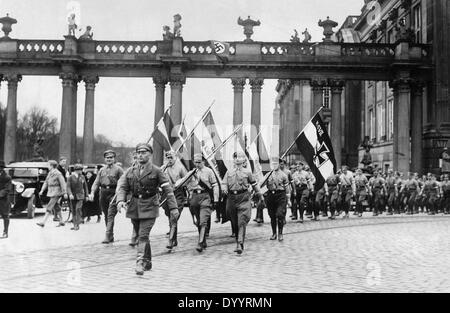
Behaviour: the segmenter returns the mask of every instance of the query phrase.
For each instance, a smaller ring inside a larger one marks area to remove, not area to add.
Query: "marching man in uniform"
[[[112,150],[108,150],[103,153],[106,165],[100,169],[92,186],[89,198],[93,201],[95,193],[100,186],[99,201],[100,207],[104,215],[106,228],[106,236],[102,243],[106,244],[114,241],[113,232],[114,218],[117,213],[116,203],[110,206],[112,200],[114,196],[118,181],[123,173],[123,169],[115,164],[116,153]]]
[[[247,223],[248,224],[251,218],[251,196],[249,190],[250,184],[261,201],[263,201],[262,195],[255,179],[250,170],[243,167],[243,165],[246,161],[246,156],[241,152],[233,154],[235,166],[233,169],[227,171],[223,180],[223,192],[228,195],[226,207],[226,213],[230,216],[231,222],[234,226],[233,228],[237,230],[236,239],[236,248],[234,251],[241,255],[244,249],[244,243]]]
[[[345,214],[342,218],[349,218],[349,214],[350,204],[353,194],[354,196],[356,193],[355,181],[353,176],[348,170],[348,166],[344,165],[342,167],[342,172],[340,176],[340,180],[341,184],[340,188],[341,196],[341,202],[345,212]]]
[[[177,226],[178,220],[181,215],[186,198],[183,189],[179,188],[180,189],[174,190],[174,194],[176,199],[179,213],[178,219],[175,220],[171,217],[169,208],[166,201],[163,206],[166,215],[169,219],[169,224],[170,228],[168,245],[166,247],[167,249],[172,250],[172,248],[178,245],[177,238]],[[177,181],[181,179],[186,176],[187,172],[184,166],[177,159],[176,153],[173,151],[166,152],[166,157],[168,161],[165,171],[169,179],[169,181],[173,189]]]
[[[205,166],[205,161],[202,154],[194,154],[195,174],[186,181],[190,195],[190,208],[191,212],[196,218],[199,235],[198,242],[196,249],[198,252],[202,252],[207,246],[206,241],[206,229],[211,217],[213,206],[216,207],[219,200],[219,189],[217,180],[212,169]]]
[[[366,177],[362,172],[362,169],[358,168],[356,171],[356,175],[354,179],[355,184],[356,196],[356,212],[358,213],[358,217],[362,217],[363,211],[363,203],[366,199],[367,201],[367,196],[369,192],[368,183],[369,183]]]
[[[158,187],[162,188],[167,198],[167,203],[172,219],[177,220],[179,216],[178,206],[171,186],[167,175],[162,172],[162,170],[151,162],[153,151],[149,144],[143,143],[136,146],[137,159],[138,163],[134,166],[129,168],[119,180],[117,187],[117,206],[118,212],[127,207],[126,202],[127,194],[131,193],[132,196],[126,212],[126,216],[131,219],[134,230],[138,236],[136,271],[136,275],[143,275],[145,270],[150,270],[152,266],[152,257],[149,236],[156,219],[159,215],[159,200]]]
[[[283,242],[283,227],[286,221],[285,221],[287,202],[290,196],[289,180],[286,174],[279,167],[279,158],[272,158],[272,165],[273,171],[268,175],[270,175],[266,182],[268,190],[266,198],[266,204],[271,221],[272,233],[270,240],[277,240],[277,225],[278,227],[278,240]]]

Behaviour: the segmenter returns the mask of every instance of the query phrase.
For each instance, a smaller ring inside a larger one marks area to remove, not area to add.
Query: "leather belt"
[[[295,186],[298,188],[307,188],[307,184],[300,184]]]
[[[234,195],[242,194],[246,192],[248,191],[246,190],[238,190],[240,191],[234,190],[230,190],[230,193]]]
[[[133,194],[133,197],[141,199],[148,199],[156,195],[156,193],[152,193],[154,194]]]
[[[101,188],[104,189],[114,189],[118,186],[116,185],[101,185]]]
[[[200,190],[196,189],[198,190],[193,190],[194,193],[198,194],[207,193],[207,191],[205,190]]]
[[[271,194],[276,194],[283,193],[286,191],[284,190],[269,190],[270,195]]]

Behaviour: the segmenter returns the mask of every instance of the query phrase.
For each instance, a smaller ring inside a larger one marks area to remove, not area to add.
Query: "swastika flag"
[[[230,45],[229,43],[212,40],[210,42],[211,47],[219,62],[223,63],[227,63],[228,61]]]
[[[316,113],[310,121],[306,125],[295,141],[298,149],[301,153],[308,164],[312,172],[316,179],[315,188],[317,191],[321,188],[328,177],[336,173],[336,161],[331,141],[326,128],[318,112]]]

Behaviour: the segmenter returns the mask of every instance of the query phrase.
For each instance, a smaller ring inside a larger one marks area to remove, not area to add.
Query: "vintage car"
[[[11,215],[17,215],[26,210],[28,218],[33,218],[35,214],[35,209],[44,207],[44,205],[48,203],[48,197],[44,196],[39,197],[39,192],[46,178],[49,171],[48,166],[49,166],[48,162],[16,162],[8,164],[5,170],[11,177],[13,187],[10,193],[11,209]]]

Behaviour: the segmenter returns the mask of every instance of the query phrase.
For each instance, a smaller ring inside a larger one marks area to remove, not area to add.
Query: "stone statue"
[[[250,38],[253,33],[253,27],[256,26],[260,26],[260,24],[261,24],[259,20],[257,21],[251,20],[249,15],[248,18],[246,20],[242,20],[239,16],[237,23],[242,26],[244,27],[244,33],[246,36],[246,40],[245,38],[244,42],[252,42],[254,41]]]
[[[76,16],[75,13],[71,13],[68,18],[68,35],[71,36],[75,36],[75,32],[77,29],[77,25],[75,19]]]
[[[164,31],[163,35],[163,39],[164,41],[171,40],[174,38],[174,34],[170,31],[170,27],[166,25],[164,26],[163,27],[163,31]]]
[[[92,40],[93,36],[93,33],[91,31],[92,27],[91,26],[87,26],[86,29],[85,33],[79,37],[79,39],[86,40]]]
[[[302,31],[302,35],[304,35],[303,43],[309,43],[311,41],[312,37],[308,31],[307,27],[303,33]]]
[[[173,36],[176,37],[181,37],[181,31],[180,33],[181,26],[182,26],[180,22],[182,18],[180,14],[175,14],[177,15],[174,15],[174,28]]]
[[[290,41],[293,42],[299,43],[300,41],[300,40],[298,36],[298,32],[295,28],[294,31],[294,35],[292,35]]]
[[[396,40],[399,41],[414,42],[415,37],[414,33],[406,24],[406,19],[404,18],[400,20],[399,21],[395,27],[396,31]]]

